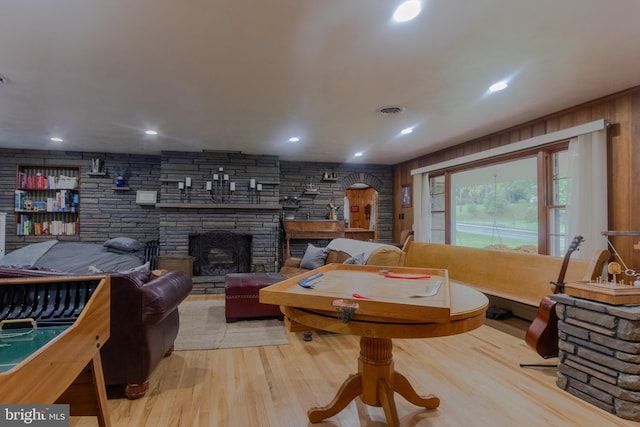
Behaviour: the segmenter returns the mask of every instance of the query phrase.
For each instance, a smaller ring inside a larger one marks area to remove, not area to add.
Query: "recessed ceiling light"
[[[356,152],[354,155],[354,157],[359,157],[363,156],[363,152]]]
[[[63,142],[63,139],[58,137],[51,137],[50,140],[56,142]]]
[[[395,11],[393,15],[393,19],[397,22],[406,22],[411,20],[415,18],[421,11],[421,2],[418,0],[409,0],[402,3]]]
[[[507,88],[508,86],[507,82],[503,81],[495,83],[489,87],[489,91],[491,92],[495,92],[503,90]]]
[[[289,137],[289,142],[299,142],[300,140],[300,138],[298,137],[291,137],[290,139]]]
[[[158,133],[157,131],[153,130],[147,130],[146,129],[145,134],[150,135],[157,135]]]
[[[413,128],[406,128],[400,131],[402,132],[399,132],[403,135],[411,134],[413,132]]]

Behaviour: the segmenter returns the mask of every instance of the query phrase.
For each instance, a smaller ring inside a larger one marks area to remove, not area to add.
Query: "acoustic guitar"
[[[549,296],[545,296],[540,302],[536,317],[528,329],[525,336],[526,343],[545,359],[558,356],[558,319],[555,308],[555,302]],[[558,278],[556,282],[551,282],[554,286],[554,294],[560,293],[564,293],[564,279],[571,254],[578,249],[579,245],[585,240],[582,236],[576,236],[573,239],[565,255]]]

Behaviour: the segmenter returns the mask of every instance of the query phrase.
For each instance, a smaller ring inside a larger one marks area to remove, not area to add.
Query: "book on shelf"
[[[60,235],[75,235],[77,232],[77,222],[66,222],[61,220],[43,221],[40,222],[34,221],[27,215],[21,215],[18,223],[16,227],[17,235],[24,236],[34,235],[37,236],[45,236],[49,235],[53,236]]]
[[[70,190],[77,189],[78,183],[77,177],[64,175],[54,176],[49,176],[38,173],[34,174],[27,174],[23,172],[18,172],[18,188],[39,190],[56,189],[61,189]]]
[[[27,198],[27,194],[25,191],[19,190],[15,190],[14,197],[14,209],[17,210],[24,210],[25,204],[26,203],[24,203]]]

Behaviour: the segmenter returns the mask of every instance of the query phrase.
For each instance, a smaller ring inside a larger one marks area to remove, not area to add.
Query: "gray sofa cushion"
[[[313,269],[321,267],[325,264],[326,259],[329,253],[329,248],[319,248],[309,243],[302,259],[300,266],[302,268],[309,269]]]

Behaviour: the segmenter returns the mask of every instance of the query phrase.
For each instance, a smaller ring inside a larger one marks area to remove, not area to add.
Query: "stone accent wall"
[[[557,302],[556,308],[559,319],[559,368],[557,376],[557,385],[562,389],[604,410],[626,419],[640,421],[640,305],[616,306],[569,296],[562,294],[556,294],[551,297]]]
[[[253,235],[252,248],[252,264],[273,273],[279,265],[279,244],[280,210],[259,207],[279,205],[280,166],[278,157],[247,155],[241,153],[201,152],[163,152],[161,158],[161,185],[160,202],[165,203],[179,203],[186,207],[158,207],[160,219],[159,225],[161,253],[188,255],[188,234],[198,234],[210,231],[227,231]],[[220,207],[220,202],[215,205],[206,189],[206,182],[212,180],[214,174],[229,174],[229,181],[236,183],[236,190],[231,194],[228,207]],[[257,191],[248,189],[250,178],[263,185],[258,201]],[[179,190],[177,182],[184,182],[186,176],[191,177],[192,189]],[[201,206],[209,203],[212,208],[203,208],[191,209],[188,205]],[[237,205],[245,205],[244,209]]]
[[[299,200],[298,209],[294,210],[296,219],[328,219],[329,210],[327,206],[330,202],[341,207],[338,211],[337,220],[344,220],[344,214],[343,210],[345,191],[350,185],[357,183],[364,183],[373,186],[378,192],[378,198],[379,202],[377,223],[378,231],[378,241],[384,243],[392,243],[393,218],[392,205],[393,180],[392,167],[381,165],[368,165],[281,161],[280,168],[281,179],[280,192],[281,198],[287,196],[289,200],[296,196]],[[294,240],[291,243],[291,256],[301,256],[306,248],[307,242]],[[312,182],[318,189],[318,195],[304,195],[304,185]],[[325,172],[334,172],[338,178],[334,181],[323,181],[322,177]],[[322,246],[327,244],[329,240],[318,240],[316,244]]]
[[[253,234],[252,264],[264,266],[266,272],[277,271],[281,257],[280,220],[285,212],[281,208],[284,196],[300,198],[294,210],[297,218],[325,219],[328,215],[328,206],[330,202],[342,207],[345,189],[352,183],[360,181],[376,186],[379,196],[378,219],[378,237],[381,242],[392,242],[392,166],[280,161],[276,156],[249,155],[236,152],[164,152],[160,155],[132,155],[112,153],[68,152],[61,151],[0,149],[0,211],[7,212],[6,251],[11,251],[28,244],[40,242],[46,238],[30,236],[16,236],[13,203],[17,164],[71,165],[80,167],[80,235],[59,238],[103,243],[108,238],[123,236],[137,238],[143,241],[160,240],[160,254],[186,255],[188,251],[188,234],[215,230],[234,231]],[[228,208],[215,208],[205,185],[221,167],[237,185]],[[190,204],[195,207],[163,207],[136,204],[136,190],[157,191],[159,204]],[[107,176],[89,176],[92,158],[103,159]],[[248,185],[251,178],[263,184],[259,204],[254,203]],[[127,190],[115,189],[115,180],[120,170],[126,171]],[[182,180],[191,176],[192,186],[189,192],[178,190],[177,182]],[[304,185],[311,182],[320,189],[316,195],[304,195]],[[306,242],[296,242],[298,247],[292,247],[292,253],[301,255],[306,247]],[[323,174],[330,171],[336,173],[336,181],[322,181]],[[340,208],[337,219],[344,219],[344,214]],[[314,244],[323,245],[329,241],[318,241]],[[212,207],[201,208],[204,203]]]

